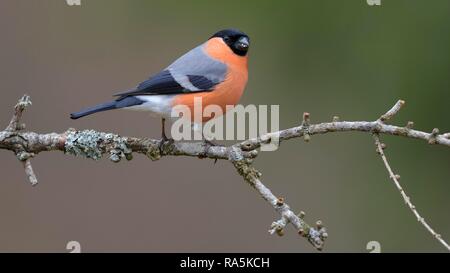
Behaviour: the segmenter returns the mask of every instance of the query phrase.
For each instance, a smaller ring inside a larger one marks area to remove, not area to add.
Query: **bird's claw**
[[[173,138],[169,138],[164,135],[163,135],[160,141],[159,146],[159,150],[162,151],[163,151],[163,148],[166,143],[170,144],[174,143],[174,139]]]

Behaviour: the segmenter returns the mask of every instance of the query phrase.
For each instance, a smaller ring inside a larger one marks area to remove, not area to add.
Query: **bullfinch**
[[[166,117],[170,117],[173,107],[180,105],[186,105],[194,114],[194,97],[202,97],[202,108],[213,104],[219,106],[225,114],[228,105],[236,105],[243,93],[248,79],[248,64],[249,36],[237,29],[225,29],[214,34],[205,42],[191,50],[176,60],[166,68],[142,82],[135,88],[126,92],[116,94],[115,100],[97,105],[72,114],[71,119],[76,119],[99,112],[116,109],[124,109],[150,111],[162,118],[162,138],[166,140],[164,125]],[[202,119],[203,123],[209,119]]]

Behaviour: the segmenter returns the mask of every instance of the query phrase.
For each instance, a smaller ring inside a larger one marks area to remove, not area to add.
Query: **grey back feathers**
[[[191,91],[209,90],[216,85],[222,82],[225,78],[227,71],[227,66],[223,63],[208,56],[205,50],[205,44],[203,44],[193,49],[178,59],[167,68],[178,83],[187,89]]]
[[[146,95],[162,95],[212,91],[216,85],[224,81],[227,73],[227,65],[208,56],[205,50],[205,44],[202,44],[182,56],[162,71],[141,83],[133,90],[123,93],[116,94],[119,100],[129,96]]]

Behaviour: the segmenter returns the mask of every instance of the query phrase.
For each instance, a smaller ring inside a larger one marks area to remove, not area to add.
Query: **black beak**
[[[249,41],[247,37],[242,37],[237,41],[236,46],[239,50],[243,50],[244,51],[248,50],[249,45]]]

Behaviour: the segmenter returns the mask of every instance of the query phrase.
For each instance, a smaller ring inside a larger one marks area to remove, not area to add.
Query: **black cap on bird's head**
[[[240,56],[245,56],[247,53],[249,48],[250,42],[248,35],[236,29],[226,29],[218,32],[211,36],[210,39],[218,37],[223,39],[224,42],[231,48],[234,53]]]

